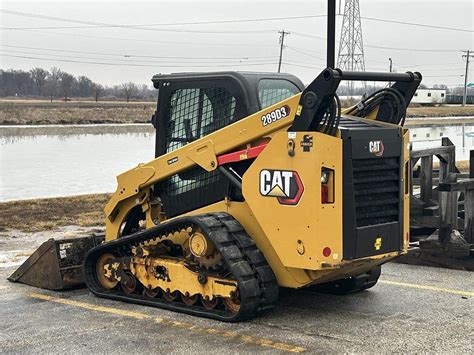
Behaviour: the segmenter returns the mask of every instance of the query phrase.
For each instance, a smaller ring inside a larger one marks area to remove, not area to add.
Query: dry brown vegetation
[[[0,203],[0,230],[16,229],[28,232],[32,232],[50,230],[60,226],[72,225],[87,226],[95,226],[104,224],[104,218],[103,208],[110,198],[110,194],[96,194],[92,195],[84,195],[68,197],[37,199],[6,202]]]
[[[409,107],[407,112],[408,117],[438,117],[461,116],[474,116],[474,105],[470,105],[465,107],[459,106],[447,106],[425,107]]]
[[[152,114],[156,108],[156,103],[150,102],[132,102],[128,103],[120,102],[87,102],[83,101],[71,102],[53,102],[26,100],[0,101],[0,125],[62,124],[92,124],[115,123],[144,123],[149,122]]]
[[[146,123],[150,121],[151,116],[156,108],[156,103],[152,102],[132,102],[128,103],[111,101],[107,102],[76,101],[68,102],[52,102],[41,100],[2,100],[0,103],[0,125],[25,125],[40,124],[44,125],[53,124],[92,124],[115,123]],[[425,107],[409,107],[408,112],[408,117],[415,117],[419,118],[426,117],[469,116],[474,116],[474,105],[465,107],[455,106]],[[430,119],[430,123],[434,123]]]

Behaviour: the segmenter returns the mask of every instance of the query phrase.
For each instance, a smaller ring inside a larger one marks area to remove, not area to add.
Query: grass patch
[[[0,203],[0,230],[15,229],[27,232],[33,232],[56,229],[57,227],[70,225],[89,226],[104,225],[105,216],[103,210],[111,195],[109,194],[95,194],[93,195],[84,195],[68,197],[37,199],[6,202]]]

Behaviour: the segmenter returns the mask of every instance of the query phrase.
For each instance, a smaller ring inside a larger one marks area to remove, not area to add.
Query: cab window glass
[[[261,109],[271,106],[300,92],[299,88],[291,82],[287,80],[283,79],[261,79],[258,85],[258,93]]]

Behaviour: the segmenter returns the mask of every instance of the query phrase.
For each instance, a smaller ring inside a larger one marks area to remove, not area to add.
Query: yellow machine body
[[[390,260],[407,251],[409,228],[409,192],[407,188],[403,193],[404,222],[403,227],[404,243],[401,251],[380,254],[352,260],[345,260],[343,250],[343,194],[342,171],[343,152],[341,135],[331,136],[317,132],[292,132],[288,130],[299,109],[300,93],[287,99],[152,161],[138,166],[118,176],[118,188],[105,208],[106,216],[106,242],[119,238],[121,228],[133,207],[140,206],[146,217],[146,228],[155,227],[156,221],[165,222],[161,209],[150,201],[151,187],[158,181],[197,165],[208,171],[217,170],[219,156],[230,151],[249,148],[257,145],[263,141],[268,142],[245,174],[242,182],[244,202],[226,200],[186,213],[192,215],[213,212],[227,212],[239,221],[264,255],[276,276],[279,286],[296,288],[360,274]],[[280,204],[277,196],[263,196],[260,190],[261,174],[263,170],[297,172],[304,186],[299,200],[293,205]],[[331,203],[321,203],[321,175],[324,168],[333,171],[331,185]],[[262,117],[282,107],[289,107],[289,115],[262,128]],[[408,179],[409,145],[407,130],[397,126],[403,138],[404,150],[402,167],[404,179]],[[309,134],[312,138],[312,148],[308,153],[300,143]],[[375,251],[385,241],[382,234],[373,245]],[[325,247],[331,252],[324,256]],[[170,166],[168,162],[173,160],[177,162]],[[409,184],[406,180],[403,186],[408,188]]]

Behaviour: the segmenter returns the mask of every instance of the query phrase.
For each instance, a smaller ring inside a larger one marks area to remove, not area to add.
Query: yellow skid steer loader
[[[50,259],[60,261],[56,269],[58,285],[69,286],[64,267],[75,267],[78,282],[84,280],[91,292],[100,297],[158,307],[226,321],[245,320],[272,309],[277,302],[279,287],[300,288],[310,286],[326,292],[342,294],[360,291],[375,285],[380,274],[380,266],[407,251],[409,240],[409,185],[410,175],[408,130],[403,127],[407,107],[421,80],[420,73],[392,73],[348,72],[334,69],[334,22],[329,20],[328,65],[306,88],[294,75],[244,72],[189,73],[153,76],[153,84],[159,91],[157,109],[152,120],[156,130],[156,158],[119,175],[117,189],[105,207],[105,242],[97,235],[77,248],[78,243],[50,242]],[[385,81],[393,84],[370,95],[355,106],[343,110],[335,92],[342,81]],[[11,276],[13,280],[34,284],[35,277],[45,277],[44,266],[32,261],[41,259],[37,251],[22,271]],[[333,19],[333,5],[328,18]]]

